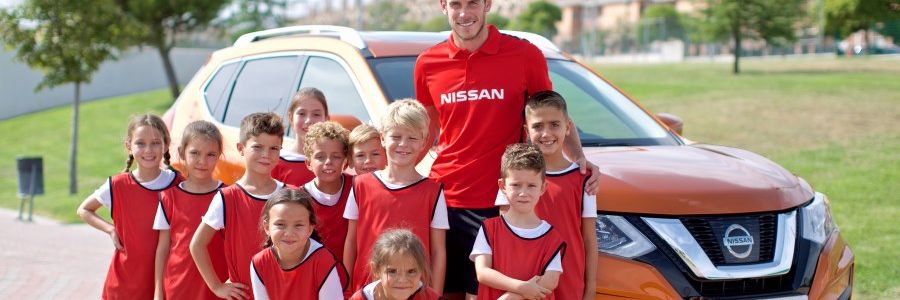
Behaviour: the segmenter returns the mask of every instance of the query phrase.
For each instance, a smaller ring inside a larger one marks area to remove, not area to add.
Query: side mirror
[[[670,129],[674,131],[679,135],[683,135],[683,120],[679,117],[675,115],[667,113],[659,113],[655,115],[658,119]]]

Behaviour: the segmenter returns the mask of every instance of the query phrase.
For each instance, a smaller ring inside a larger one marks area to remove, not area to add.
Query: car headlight
[[[595,230],[598,237],[598,250],[601,252],[626,258],[634,258],[648,253],[656,248],[647,238],[624,218],[620,216],[608,215],[598,215],[595,225]]]
[[[826,195],[816,192],[813,202],[801,208],[802,220],[802,237],[818,244],[823,244],[835,229],[835,225],[832,219],[829,202]]]

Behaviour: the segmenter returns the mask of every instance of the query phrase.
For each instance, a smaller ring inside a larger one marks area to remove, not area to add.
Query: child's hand
[[[117,251],[124,251],[124,248],[120,242],[117,234],[115,230],[113,229],[114,230],[110,230],[109,233],[111,239]]]
[[[233,299],[237,300],[249,298],[246,292],[247,286],[243,284],[239,283],[233,283],[227,280],[225,283],[212,290],[215,295],[220,298],[225,299]]]
[[[552,292],[552,291],[541,286],[536,283],[541,278],[538,276],[536,276],[531,279],[527,281],[522,283],[517,289],[517,293],[528,299],[543,299]]]

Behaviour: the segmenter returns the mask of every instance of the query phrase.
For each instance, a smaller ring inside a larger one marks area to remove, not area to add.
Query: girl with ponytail
[[[133,117],[128,126],[124,146],[128,155],[125,168],[122,173],[112,176],[98,189],[84,200],[77,210],[78,215],[89,225],[109,235],[116,250],[108,271],[102,295],[102,299],[152,299],[154,292],[154,264],[157,245],[159,238],[158,232],[152,229],[159,201],[159,192],[177,184],[183,180],[169,165],[169,149],[170,138],[165,123],[157,116],[150,113]],[[111,223],[96,214],[96,210],[103,206],[107,207],[115,223]],[[162,161],[167,168],[160,169]],[[136,165],[135,171],[131,171],[132,165]]]

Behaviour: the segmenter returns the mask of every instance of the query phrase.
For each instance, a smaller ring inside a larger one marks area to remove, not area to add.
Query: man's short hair
[[[509,170],[529,170],[537,172],[543,178],[546,168],[542,152],[535,145],[520,143],[508,145],[503,155],[501,161],[501,178],[507,178]]]

